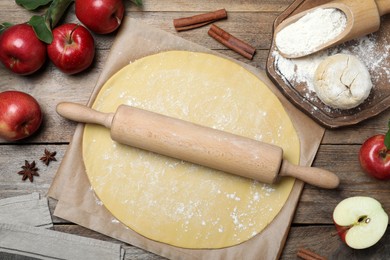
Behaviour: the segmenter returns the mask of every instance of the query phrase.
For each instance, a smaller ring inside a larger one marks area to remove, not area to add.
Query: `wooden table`
[[[377,181],[365,175],[360,167],[357,155],[362,142],[370,136],[387,131],[387,123],[390,118],[390,109],[380,115],[357,125],[336,130],[327,130],[313,165],[324,168],[338,174],[342,181],[338,190],[322,190],[306,185],[303,191],[281,259],[296,259],[297,248],[305,247],[321,255],[334,259],[390,259],[390,228],[384,237],[377,245],[365,250],[353,250],[344,245],[336,234],[332,221],[332,212],[337,203],[347,197],[360,195],[373,197],[381,202],[386,211],[390,213],[390,183],[385,181]],[[110,35],[95,35],[97,50],[95,61],[90,69],[77,75],[69,76],[62,74],[49,62],[37,73],[31,76],[17,76],[0,65],[0,91],[14,89],[30,93],[39,100],[44,113],[44,122],[38,134],[24,141],[15,143],[0,141],[0,199],[35,192],[46,194],[60,162],[53,162],[47,167],[39,162],[45,148],[51,151],[57,151],[57,160],[61,161],[77,124],[62,119],[55,112],[55,105],[63,100],[86,103],[107,57],[116,34]],[[221,0],[208,1],[196,0],[189,1],[179,0],[173,1],[145,0],[142,9],[126,0],[126,15],[137,19],[152,26],[180,36],[186,39],[252,65],[260,69],[265,69],[267,57],[271,42],[273,20],[294,1],[290,0],[245,0],[241,1]],[[257,51],[254,59],[250,61],[227,49],[213,39],[207,36],[208,27],[177,33],[172,26],[172,19],[215,10],[226,8],[229,18],[223,22],[223,28],[232,34],[256,47]],[[11,1],[0,0],[0,22],[22,23],[28,20],[32,14]],[[120,243],[110,238],[60,219],[53,216],[54,230]],[[25,160],[38,162],[40,177],[35,177],[33,184],[28,181],[23,182],[17,173]],[[126,259],[161,259],[160,257],[126,244]],[[77,22],[73,6],[71,6],[63,22]],[[55,202],[50,200],[51,211],[55,210]]]

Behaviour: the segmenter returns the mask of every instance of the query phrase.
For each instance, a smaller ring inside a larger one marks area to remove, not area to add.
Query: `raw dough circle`
[[[90,183],[97,196],[114,217],[138,233],[150,239],[184,248],[220,248],[239,244],[251,238],[262,231],[280,211],[287,199],[294,184],[294,178],[284,178],[276,185],[269,185],[206,168],[119,144],[111,140],[108,129],[96,125],[86,125],[83,140],[83,158]],[[286,159],[295,164],[299,162],[300,146],[298,137],[290,119],[277,98],[257,77],[234,62],[209,54],[181,51],[169,51],[145,57],[126,66],[104,84],[92,107],[103,112],[114,112],[120,104],[126,104],[263,141],[276,144],[283,147]]]
[[[327,58],[323,61],[320,64],[316,70],[314,80],[314,87],[317,95],[323,103],[334,108],[345,109],[351,109],[361,104],[369,95],[372,88],[371,78],[367,68],[359,59],[352,55],[342,54],[337,54]]]

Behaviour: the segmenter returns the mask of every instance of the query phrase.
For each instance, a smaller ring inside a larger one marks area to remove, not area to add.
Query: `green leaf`
[[[386,148],[390,150],[390,121],[389,119],[388,125],[389,129],[385,136],[385,142],[384,140],[385,146],[388,147]]]
[[[134,3],[138,6],[142,6],[143,2],[142,4],[142,0],[132,0],[133,4]]]
[[[0,34],[8,28],[12,26],[13,26],[13,24],[8,22],[3,22],[5,23],[0,24]]]
[[[47,5],[48,4],[54,0],[15,0],[16,4],[23,6],[25,9],[30,10],[34,10],[41,6]]]
[[[52,29],[56,26],[65,13],[69,6],[75,0],[53,0],[53,1],[47,10],[45,17],[46,22],[48,27]]]
[[[34,17],[33,15],[28,23],[29,24],[33,27],[35,33],[40,40],[48,44],[52,43],[53,37],[51,29],[52,28],[49,28],[45,22],[45,18],[42,16],[38,16],[34,15]]]

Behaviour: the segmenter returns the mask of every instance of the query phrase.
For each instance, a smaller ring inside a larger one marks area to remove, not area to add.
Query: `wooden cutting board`
[[[279,69],[276,63],[275,53],[276,49],[274,38],[267,61],[266,71],[269,77],[281,91],[293,104],[322,125],[329,128],[334,128],[356,124],[362,121],[377,115],[387,109],[390,105],[390,88],[389,84],[390,76],[390,57],[389,53],[390,45],[390,21],[389,16],[383,16],[381,22],[381,27],[379,31],[364,38],[364,41],[357,39],[335,47],[327,51],[329,56],[341,52],[346,52],[356,56],[365,63],[370,73],[373,85],[373,88],[369,97],[364,103],[355,108],[347,110],[334,109],[321,102],[313,91],[311,91],[307,83],[287,79]],[[277,18],[274,23],[274,30],[284,20],[292,15],[311,8],[330,2],[329,0],[316,0],[312,1],[304,0],[297,0],[279,16]]]

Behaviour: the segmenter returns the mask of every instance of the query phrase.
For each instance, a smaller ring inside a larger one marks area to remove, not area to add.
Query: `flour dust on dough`
[[[221,248],[236,245],[246,241],[262,231],[277,215],[286,201],[294,184],[294,178],[285,178],[276,185],[265,184],[127,146],[112,141],[108,129],[95,125],[86,125],[83,140],[83,157],[86,169],[91,185],[97,196],[114,217],[133,230],[150,239],[182,248]],[[298,137],[290,120],[276,96],[254,75],[234,62],[210,54],[181,51],[169,51],[145,57],[126,66],[104,84],[92,107],[103,112],[114,112],[121,103],[129,105],[226,131],[283,147],[286,159],[295,164],[299,162],[300,145]]]

